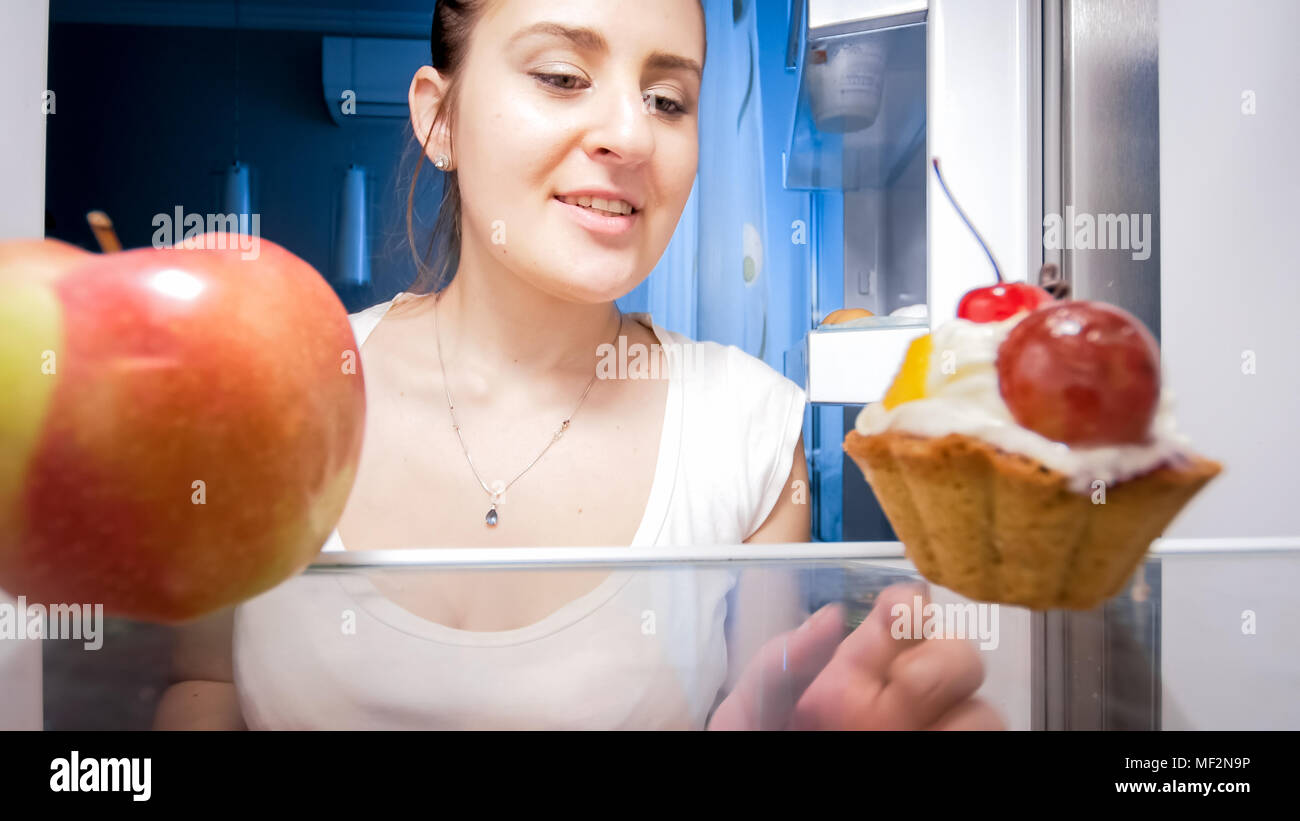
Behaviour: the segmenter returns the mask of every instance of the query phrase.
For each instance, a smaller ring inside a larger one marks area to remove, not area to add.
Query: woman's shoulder
[[[397,296],[348,314],[349,320],[355,323],[370,317],[381,317],[396,300]]]
[[[679,351],[677,363],[683,376],[688,405],[695,420],[693,425],[702,431],[710,446],[738,447],[782,454],[798,437],[805,414],[807,395],[802,387],[763,360],[734,345],[707,340],[695,340],[681,333],[669,331],[661,335]],[[719,431],[730,431],[729,435],[719,437]]]
[[[804,391],[799,385],[762,359],[747,352],[734,344],[726,344],[711,340],[695,340],[681,333],[661,328],[662,334],[669,343],[670,348],[676,348],[682,362],[685,377],[699,377],[701,381],[718,387],[729,395],[749,401],[756,395],[779,395],[804,397]]]
[[[358,347],[364,344],[365,340],[378,324],[388,309],[394,303],[391,299],[347,315]]]
[[[417,297],[409,292],[401,292],[387,300],[349,314],[348,317],[358,346],[363,345],[366,339],[385,316],[393,305]],[[399,312],[394,313],[395,318]]]

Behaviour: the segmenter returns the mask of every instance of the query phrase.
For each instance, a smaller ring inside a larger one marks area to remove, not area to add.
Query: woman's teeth
[[[580,206],[612,216],[629,215],[635,210],[630,204],[622,200],[608,200],[587,196],[559,196],[558,199],[567,204]]]

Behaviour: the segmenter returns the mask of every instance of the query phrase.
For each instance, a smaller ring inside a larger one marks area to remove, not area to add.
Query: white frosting
[[[1176,430],[1172,409],[1173,395],[1167,390],[1162,390],[1148,443],[1092,447],[1075,447],[1049,439],[1016,423],[1000,394],[996,366],[997,350],[1011,328],[1028,314],[1022,312],[999,323],[977,323],[962,319],[949,320],[932,333],[933,344],[927,377],[926,398],[909,401],[886,410],[881,402],[866,405],[857,417],[855,428],[862,436],[893,430],[931,437],[957,433],[979,438],[1007,452],[1022,454],[1068,476],[1071,489],[1085,494],[1098,479],[1109,485],[1146,472],[1173,458],[1192,454],[1187,439]]]

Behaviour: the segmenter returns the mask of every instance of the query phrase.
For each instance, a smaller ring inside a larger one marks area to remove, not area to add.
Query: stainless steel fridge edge
[[[1028,146],[1039,148],[1037,162],[1030,158],[1030,227],[1027,252],[1029,260],[1051,261],[1060,264],[1059,258],[1051,260],[1043,247],[1041,230],[1042,216],[1046,208],[1058,206],[1059,200],[1059,124],[1061,45],[1059,0],[1043,0],[1030,4],[1030,64],[1028,71],[1031,86],[1029,123],[1031,132]],[[1048,642],[1048,635],[1059,635],[1059,630],[1049,630],[1049,613],[1035,612],[1031,618],[1030,648],[1031,731],[1048,729],[1048,692],[1058,692],[1060,663],[1050,658],[1051,651],[1059,647],[1059,641]],[[1058,677],[1049,683],[1049,671]]]
[[[1158,44],[1156,0],[1124,0],[1102,4],[1095,0],[1041,0],[1041,73],[1042,193],[1040,219],[1035,231],[1045,262],[1057,262],[1075,298],[1093,298],[1119,305],[1142,319],[1159,339],[1159,216]],[[1031,636],[1034,729],[1160,729],[1160,562],[1143,564],[1134,582],[1151,593],[1141,597],[1122,596],[1090,613],[1052,612],[1035,615]],[[1136,205],[1138,215],[1150,215],[1151,232],[1146,235],[1148,258],[1124,257],[1125,248],[1089,249],[1085,256],[1068,241],[1064,247],[1046,248],[1045,222],[1049,214],[1060,216],[1073,237],[1074,223],[1063,216],[1076,212],[1102,219],[1117,202],[1123,215]],[[1123,131],[1107,133],[1118,122]]]
[[[1063,0],[1062,29],[1062,210],[1054,213],[1061,219],[1064,269],[1074,298],[1100,300],[1123,307],[1143,321],[1160,340],[1159,165],[1159,118],[1157,0]]]

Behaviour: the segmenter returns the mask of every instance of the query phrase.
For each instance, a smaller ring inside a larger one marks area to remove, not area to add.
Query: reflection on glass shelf
[[[806,42],[799,65],[799,93],[785,160],[785,186],[790,190],[845,190],[888,187],[903,171],[914,154],[924,149],[926,116],[926,28],[924,23],[832,37]]]
[[[879,604],[914,602],[913,591],[894,587],[918,579],[896,543],[817,543],[805,545],[723,545],[700,548],[431,549],[329,554],[295,578],[236,609],[186,627],[168,628],[109,619],[101,649],[88,652],[81,642],[45,641],[43,725],[49,729],[148,729],[174,675],[215,675],[233,662],[232,705],[249,728],[703,728],[746,679],[760,711],[747,716],[762,727],[797,727],[789,697],[796,679],[786,656],[806,615],[835,603],[821,627],[838,642],[858,630],[930,630],[971,644],[984,667],[979,693],[1011,728],[1300,728],[1300,638],[1290,626],[1300,623],[1300,539],[1274,540],[1162,541],[1120,595],[1095,611],[1034,613],[1019,607],[978,604],[931,585],[931,609],[894,611]],[[10,693],[14,673],[0,666],[0,684]]]

